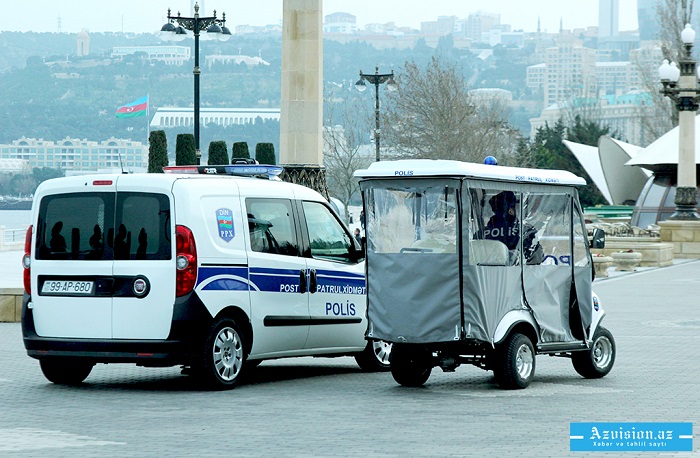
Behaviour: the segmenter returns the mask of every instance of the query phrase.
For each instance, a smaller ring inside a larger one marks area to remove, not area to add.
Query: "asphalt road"
[[[594,286],[608,315],[603,322],[617,340],[618,352],[614,370],[604,379],[586,380],[577,375],[567,359],[539,356],[533,384],[526,390],[504,391],[495,386],[491,373],[466,365],[449,374],[436,369],[424,388],[404,388],[397,385],[388,373],[363,374],[351,358],[325,359],[302,358],[263,362],[242,387],[226,392],[201,392],[177,368],[149,369],[126,365],[98,365],[84,384],[78,387],[55,386],[44,379],[36,362],[25,355],[19,324],[0,324],[0,457],[150,456],[332,456],[421,457],[444,456],[509,457],[615,456],[610,453],[569,453],[569,423],[573,421],[662,421],[693,422],[695,427],[694,456],[700,455],[700,396],[698,392],[700,370],[700,261],[600,280]],[[624,453],[624,457],[656,456],[652,453]]]

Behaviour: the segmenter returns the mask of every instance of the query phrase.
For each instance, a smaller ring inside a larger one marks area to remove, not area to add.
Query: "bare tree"
[[[349,220],[348,206],[359,190],[358,183],[353,174],[356,170],[368,167],[374,158],[374,149],[363,145],[363,140],[367,137],[369,130],[369,122],[372,118],[364,103],[347,92],[339,97],[334,97],[332,93],[326,92],[324,99],[324,122],[323,141],[324,163],[329,193],[340,200],[345,205],[345,222]]]
[[[642,146],[646,146],[678,124],[678,112],[669,99],[660,93],[660,86],[658,76],[658,67],[662,58],[677,62],[682,55],[683,45],[681,38],[681,32],[687,23],[690,23],[693,13],[693,0],[661,0],[657,3],[656,16],[660,32],[661,53],[653,46],[643,46],[637,52],[634,60],[640,79],[640,87],[651,96],[650,106],[640,105],[636,112],[639,118],[644,139]]]
[[[406,62],[403,69],[395,74],[400,90],[387,94],[387,105],[382,110],[382,137],[398,157],[448,159],[467,161],[481,161],[485,155],[495,155],[507,162],[507,158],[512,157],[515,149],[514,131],[507,124],[508,113],[507,102],[494,96],[476,95],[468,90],[464,74],[456,64],[437,54],[424,69],[412,61]]]

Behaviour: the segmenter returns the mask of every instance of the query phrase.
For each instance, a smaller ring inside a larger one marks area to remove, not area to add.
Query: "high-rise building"
[[[599,0],[599,20],[598,37],[602,39],[616,37],[619,33],[619,0]]]
[[[658,0],[637,0],[638,25],[640,37],[641,40],[654,40],[659,39],[659,26],[657,22],[656,15]]]
[[[546,70],[544,86],[544,97],[545,107],[557,102],[574,98],[595,96],[595,70],[596,57],[595,50],[583,47],[582,42],[571,35],[562,35],[557,39],[556,46],[545,49],[545,58]]]

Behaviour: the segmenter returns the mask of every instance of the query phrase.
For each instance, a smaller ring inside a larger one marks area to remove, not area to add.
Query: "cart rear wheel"
[[[94,365],[90,363],[65,359],[40,359],[40,366],[45,378],[55,384],[66,385],[77,385],[84,381],[89,375]]]
[[[602,378],[610,372],[614,364],[615,360],[616,348],[614,339],[611,333],[606,328],[599,326],[593,336],[593,343],[591,347],[588,351],[576,352],[572,354],[572,362],[575,370],[582,376],[589,379]]]
[[[396,382],[403,386],[410,387],[416,387],[421,386],[429,379],[432,369],[430,358],[430,353],[426,350],[419,347],[394,344],[392,349],[390,358],[391,364],[391,372],[393,377]]]
[[[497,361],[494,367],[494,372],[497,381],[501,388],[508,389],[521,389],[529,386],[534,375],[535,369],[535,356],[533,344],[527,336],[519,333],[513,333],[507,337],[505,341],[500,345],[497,356]]]
[[[355,356],[355,359],[360,368],[369,372],[388,371],[390,368],[390,359],[392,348],[392,344],[388,342],[374,340],[368,342],[367,345],[363,351]]]

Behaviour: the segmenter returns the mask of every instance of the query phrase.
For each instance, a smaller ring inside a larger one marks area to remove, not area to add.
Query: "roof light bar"
[[[232,165],[193,166],[169,166],[163,167],[164,173],[185,174],[229,175],[232,176],[247,176],[251,177],[265,175],[269,180],[276,179],[284,169],[280,166],[272,165],[250,164],[234,164]]]

